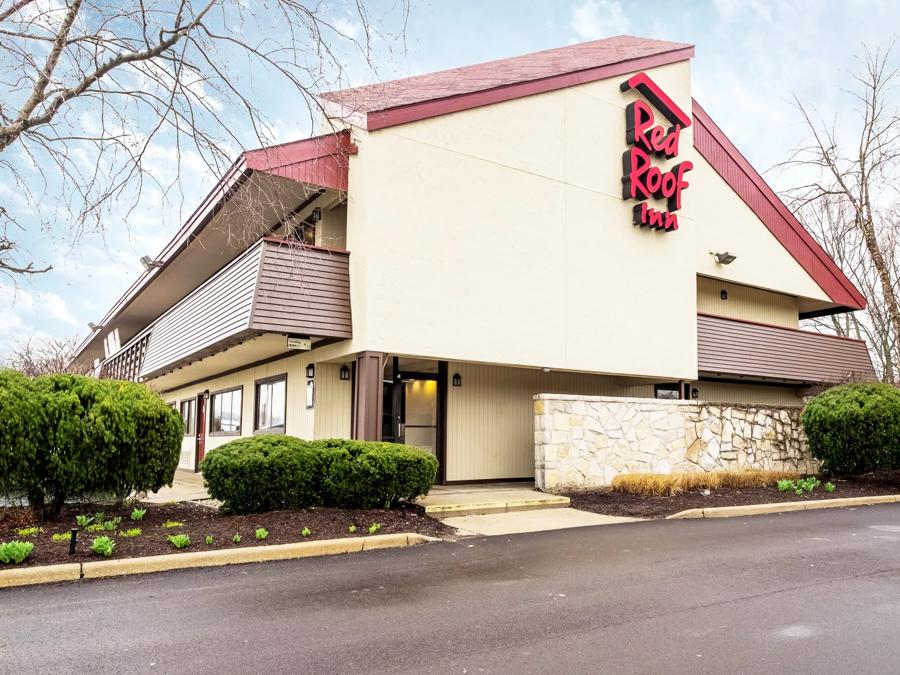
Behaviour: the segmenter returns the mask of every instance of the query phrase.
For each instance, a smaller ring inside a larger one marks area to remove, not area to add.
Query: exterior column
[[[365,351],[357,354],[355,371],[356,379],[353,404],[354,408],[352,438],[360,440],[380,441],[383,410],[383,371],[385,354],[381,352]]]

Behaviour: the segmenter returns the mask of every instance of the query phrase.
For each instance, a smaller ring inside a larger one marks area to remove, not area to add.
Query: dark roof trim
[[[771,188],[703,109],[697,101],[693,99],[693,114],[695,122],[693,135],[694,147],[700,154],[750,208],[776,238],[835,304],[854,310],[866,308],[865,298],[784,204]]]
[[[615,63],[513,84],[405,105],[366,113],[366,129],[371,131],[457,112],[561,89],[686,60],[694,57],[694,47],[691,46],[653,55],[625,60]]]

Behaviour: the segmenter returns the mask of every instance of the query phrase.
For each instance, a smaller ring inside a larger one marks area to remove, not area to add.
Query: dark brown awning
[[[726,378],[731,377],[760,380],[802,383],[839,382],[851,377],[873,379],[876,375],[864,341],[704,314],[698,314],[698,369],[701,376]]]

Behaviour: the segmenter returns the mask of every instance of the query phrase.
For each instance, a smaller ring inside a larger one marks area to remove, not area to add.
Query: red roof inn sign
[[[638,99],[626,106],[626,141],[631,147],[623,154],[623,199],[640,201],[633,208],[633,224],[668,232],[678,229],[677,216],[674,212],[681,208],[682,191],[690,185],[683,176],[694,167],[690,161],[681,162],[666,171],[653,164],[652,157],[671,159],[678,156],[680,132],[691,124],[691,118],[683,112],[648,75],[642,72],[631,77],[620,85],[622,92],[634,88],[667,119],[671,126],[667,129],[661,124],[657,126],[653,110],[644,100]],[[667,200],[667,210],[661,211],[648,205],[647,200],[651,198]]]

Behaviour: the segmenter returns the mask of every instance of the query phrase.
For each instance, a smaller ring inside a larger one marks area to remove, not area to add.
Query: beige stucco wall
[[[793,328],[799,327],[799,309],[796,297],[707,277],[697,277],[697,312],[712,314]],[[727,291],[727,299],[723,300],[720,295],[722,290]]]
[[[306,383],[305,368],[313,357],[308,352],[298,354],[263,365],[245,369],[225,376],[213,378],[161,394],[167,402],[179,402],[196,396],[206,390],[211,392],[243,386],[241,436],[253,436],[255,401],[255,382],[260,379],[287,373],[287,401],[286,434],[303,438],[350,437],[350,408],[351,383],[339,379],[339,365],[319,363],[316,367],[316,401],[313,409],[306,408]],[[184,437],[180,468],[194,469],[195,437]],[[237,437],[206,434],[206,453]],[[208,432],[210,407],[208,404],[205,424]]]
[[[632,203],[621,200],[621,156],[626,147],[624,107],[637,95],[618,91],[624,76],[367,133],[355,130],[359,153],[351,158],[347,244],[350,249],[355,343],[367,349],[476,361],[679,379],[696,378],[696,274],[701,273],[794,295],[826,299],[821,290],[693,148],[690,128],[683,135],[678,159],[694,161],[677,232],[665,234],[631,226]],[[689,63],[678,63],[651,70],[650,74],[684,110],[691,110]],[[728,249],[739,257],[731,266],[716,265],[708,251]]]

